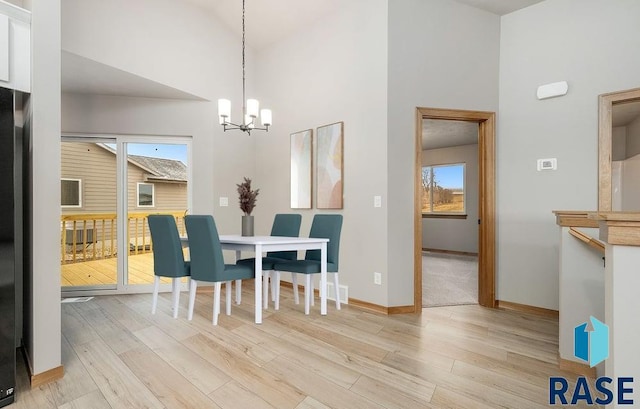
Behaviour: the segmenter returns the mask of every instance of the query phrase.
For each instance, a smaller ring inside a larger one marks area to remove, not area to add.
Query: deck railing
[[[65,214],[61,216],[61,263],[64,264],[117,257],[117,215],[113,213],[93,213],[91,214]],[[126,235],[130,254],[140,254],[151,252],[153,247],[147,221],[148,215],[157,213],[170,214],[175,217],[180,235],[185,235],[184,218],[186,211],[181,209],[175,211],[153,212],[132,212],[128,213],[127,231]]]

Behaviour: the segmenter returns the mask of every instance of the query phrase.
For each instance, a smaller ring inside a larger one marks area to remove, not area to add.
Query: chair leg
[[[154,284],[152,300],[152,308],[151,313],[154,314],[156,313],[157,303],[159,288],[160,281],[160,277],[156,275],[154,279]]]
[[[335,295],[336,305],[336,309],[339,310],[341,309],[340,304],[341,304],[339,296],[339,285],[338,272],[334,273],[334,283]]]
[[[213,312],[213,316],[212,321],[213,325],[217,325],[218,323],[218,318],[220,311],[220,300],[221,286],[221,282],[215,282],[214,285],[214,289]]]
[[[226,315],[230,315],[231,313],[231,307],[232,281],[227,281],[226,283],[225,281],[226,299]]]
[[[279,310],[280,290],[280,271],[275,271],[275,292],[274,290],[275,295],[274,308],[275,310]]]
[[[188,314],[188,320],[192,320],[195,302],[196,293],[197,285],[197,281],[192,279],[190,279],[189,299]]]
[[[309,274],[305,274],[305,280],[306,278],[305,285],[305,307],[304,305],[305,311],[305,315],[309,315],[310,309],[310,297],[313,297],[310,293],[311,285],[311,275]]]
[[[297,274],[295,273],[291,273],[293,289],[294,296],[294,300],[295,304],[299,304],[299,297],[297,279]]]
[[[241,296],[242,284],[242,280],[236,280],[235,283],[236,283],[235,290],[236,288],[235,296],[236,304],[239,305],[241,304]]]
[[[269,270],[264,270],[263,273],[263,281],[262,285],[263,291],[263,307],[265,310],[268,309],[268,296],[269,278],[270,274]]]
[[[178,314],[179,301],[180,295],[180,278],[176,277],[172,278],[172,287],[173,309],[173,318],[177,318]]]

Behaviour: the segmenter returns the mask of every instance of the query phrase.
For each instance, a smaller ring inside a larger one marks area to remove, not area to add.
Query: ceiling
[[[245,7],[246,43],[257,50],[262,49],[293,33],[301,30],[316,21],[344,7],[345,0],[246,0]],[[181,1],[191,3],[213,12],[220,21],[232,31],[241,37],[242,31],[242,0],[182,0]]]
[[[291,34],[301,30],[344,6],[346,0],[246,0],[245,6],[246,40],[247,44],[257,50],[264,48]],[[242,2],[238,0],[180,0],[188,2],[213,12],[228,28],[240,36],[242,32]],[[454,0],[460,3],[466,4],[499,15],[504,15],[540,2],[544,0]]]
[[[422,129],[422,149],[425,150],[474,144],[478,144],[478,123],[474,122],[449,120],[444,120],[424,119]]]
[[[61,61],[62,83],[62,91],[70,93],[108,95],[170,99],[182,99],[203,100],[196,96],[115,68],[62,50]]]
[[[499,15],[505,15],[541,2],[545,0],[456,0],[456,1]]]
[[[612,110],[612,127],[626,126],[640,115],[640,101],[633,101],[635,102],[620,103],[613,105]]]
[[[258,51],[312,24],[316,21],[337,11],[344,6],[346,0],[246,0],[246,43]],[[67,52],[62,52],[62,92],[90,94],[113,95],[176,99],[201,99],[195,96],[161,84]],[[232,31],[241,36],[242,1],[238,0],[178,0],[190,3],[213,14]],[[454,0],[459,2],[497,14],[503,15],[539,2],[544,0]]]

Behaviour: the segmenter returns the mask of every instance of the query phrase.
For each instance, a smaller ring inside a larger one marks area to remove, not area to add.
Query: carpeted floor
[[[429,307],[450,305],[477,304],[478,278],[478,260],[477,256],[454,255],[429,252],[422,252],[423,283],[422,300],[423,307]]]

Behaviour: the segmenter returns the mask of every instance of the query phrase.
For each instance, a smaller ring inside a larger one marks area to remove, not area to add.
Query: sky
[[[463,189],[464,171],[464,167],[461,165],[454,165],[452,166],[438,166],[434,167],[434,175],[436,180],[440,186],[446,188]]]
[[[128,154],[151,157],[170,159],[182,161],[186,165],[187,163],[187,146],[183,144],[156,144],[152,143],[148,144],[132,143],[127,143],[128,150]],[[107,144],[110,148],[115,149],[115,144]]]

